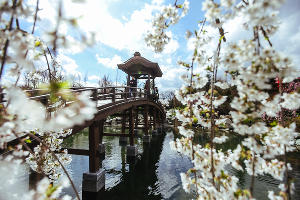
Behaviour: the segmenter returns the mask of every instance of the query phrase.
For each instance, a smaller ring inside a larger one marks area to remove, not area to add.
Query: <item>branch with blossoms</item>
[[[174,149],[190,158],[194,165],[187,173],[182,173],[181,178],[183,183],[183,187],[186,192],[196,191],[197,197],[215,199],[223,198],[225,190],[229,199],[234,197],[237,190],[237,178],[231,176],[223,167],[230,162],[234,163],[238,162],[231,157],[229,158],[229,152],[216,152],[215,143],[220,143],[225,142],[228,137],[224,135],[220,137],[215,137],[215,132],[218,126],[222,124],[226,119],[218,115],[216,108],[226,101],[226,96],[224,97],[218,94],[215,87],[220,87],[224,89],[227,85],[217,82],[217,74],[222,41],[225,41],[224,31],[220,24],[218,28],[220,36],[217,40],[217,46],[214,55],[211,55],[205,51],[204,46],[211,41],[212,37],[204,30],[206,18],[202,23],[202,25],[198,31],[195,31],[195,47],[192,59],[191,65],[179,60],[179,64],[191,70],[190,78],[186,75],[183,77],[185,84],[176,94],[176,98],[186,107],[176,111],[176,118],[182,123],[178,128],[180,133],[183,137],[170,144]],[[203,147],[199,144],[195,143],[194,139],[200,130],[196,129],[199,125],[210,130],[210,142]],[[207,92],[202,90],[209,80],[205,76],[198,74],[193,74],[194,61],[200,66],[205,66],[210,77],[210,88]],[[216,18],[215,22],[219,24],[221,19]],[[188,31],[189,38],[193,34]],[[156,43],[164,43],[159,41]],[[244,192],[246,196],[248,194]],[[235,166],[240,166],[236,164]]]
[[[254,186],[256,176],[268,174],[281,181],[286,180],[279,187],[280,191],[279,195],[275,195],[273,191],[269,191],[268,195],[269,199],[290,199],[293,192],[289,174],[291,167],[287,160],[287,153],[294,150],[292,141],[300,134],[295,131],[296,123],[276,123],[270,124],[263,120],[261,116],[264,112],[267,116],[275,117],[285,109],[296,110],[300,107],[298,100],[300,96],[298,91],[288,93],[283,91],[279,94],[270,94],[270,81],[278,77],[286,83],[295,79],[297,72],[289,58],[281,55],[274,49],[270,38],[278,29],[277,12],[283,2],[282,0],[266,1],[267,0],[247,1],[222,0],[218,3],[211,0],[207,0],[202,3],[205,14],[205,19],[210,26],[218,29],[220,36],[217,49],[212,57],[204,47],[207,43],[212,41],[212,36],[202,34],[202,30],[195,33],[195,48],[191,65],[180,60],[179,64],[191,70],[190,79],[187,75],[183,77],[185,84],[176,94],[176,98],[186,107],[176,111],[176,118],[182,123],[178,130],[183,137],[170,144],[174,149],[189,157],[195,166],[186,173],[181,175],[184,191],[189,192],[196,190],[198,199],[254,199],[255,195]],[[224,87],[222,83],[216,81],[218,65],[225,67],[225,71],[231,75],[232,83],[237,89],[237,95],[231,103],[232,110],[230,114],[233,121],[232,128],[245,139],[234,149],[224,152],[215,150],[215,143],[222,143],[228,138],[227,136],[215,137],[215,132],[217,125],[221,125],[224,119],[220,119],[216,110],[217,106],[223,103],[227,99],[217,94],[215,87]],[[225,41],[225,33],[221,25],[228,20],[234,19],[238,17],[244,19],[246,28],[254,33],[252,39],[229,43],[220,55],[221,40]],[[231,165],[234,169],[246,171],[251,177],[250,188],[243,190],[237,187],[238,178],[228,173],[225,169],[225,165]],[[153,25],[156,35],[151,34],[146,37],[156,40],[148,44],[161,51],[167,42],[160,35],[161,31],[169,27],[157,26],[159,20],[166,21],[165,17],[155,18]],[[197,124],[210,129],[210,143],[203,147],[193,141],[197,131]],[[207,66],[208,73],[211,74],[211,85],[209,91],[199,90],[208,82],[207,77],[203,77],[198,74],[193,74],[194,60],[200,66]],[[277,160],[279,155],[284,155],[284,160]],[[268,42],[266,46],[263,41],[262,37]],[[168,16],[163,13],[156,16]],[[189,37],[193,34],[188,32]],[[284,120],[283,116],[279,119]]]
[[[1,28],[0,34],[1,64],[0,72],[1,94],[0,117],[0,148],[3,150],[13,149],[12,156],[7,159],[1,157],[0,162],[12,162],[19,165],[21,160],[16,157],[25,157],[25,159],[32,169],[47,176],[47,181],[42,181],[42,184],[47,182],[50,190],[31,191],[27,199],[35,199],[39,198],[56,199],[59,197],[60,185],[50,187],[48,178],[55,184],[61,176],[63,170],[67,175],[79,200],[79,196],[64,166],[71,161],[70,157],[65,151],[58,154],[53,152],[60,152],[62,140],[61,138],[67,136],[70,132],[69,128],[82,123],[86,120],[91,120],[97,111],[95,103],[90,98],[91,94],[87,92],[79,94],[73,94],[69,89],[68,83],[63,81],[57,76],[58,69],[58,64],[56,60],[56,51],[60,48],[68,48],[71,43],[67,40],[66,35],[62,34],[59,27],[61,23],[69,24],[73,31],[78,28],[75,18],[66,18],[63,12],[62,1],[58,4],[57,11],[57,26],[52,30],[41,33],[37,37],[35,34],[36,26],[40,20],[38,16],[39,6],[39,0],[32,5],[28,2],[18,0],[8,1],[1,2],[0,8]],[[46,92],[50,99],[44,99],[43,103],[29,98],[30,94],[21,89],[18,83],[22,73],[36,74],[37,72],[42,71],[44,66],[39,66],[36,61],[42,61],[46,59],[46,69],[48,73],[48,78],[44,84],[42,91]],[[29,21],[33,15],[33,24],[31,32],[22,31],[22,25],[19,21]],[[93,43],[93,39],[79,32],[81,39],[80,44],[82,48]],[[7,147],[7,143],[15,138],[19,139],[21,145],[17,145],[15,148]],[[31,138],[36,139],[39,144],[31,150],[27,143],[32,143]],[[9,76],[14,80],[14,84],[4,83],[3,76]],[[48,41],[43,41],[38,37],[44,34],[49,34]],[[46,196],[40,196],[42,191],[47,193]],[[30,134],[30,137],[20,138]],[[50,54],[51,62],[47,59]],[[65,103],[72,101],[72,104]],[[5,93],[5,99],[2,97]]]
[[[174,4],[175,5],[169,5],[163,8],[161,13],[156,15],[154,20],[153,21],[152,25],[156,28],[150,32],[149,31],[145,40],[148,46],[152,46],[153,47],[155,52],[162,52],[165,45],[169,42],[171,38],[170,37],[166,31],[167,28],[174,24],[178,23],[179,19],[183,17],[184,17],[188,10],[189,6],[189,1],[185,0],[183,4],[178,4],[176,0]],[[179,16],[179,14],[180,9],[181,10],[181,14]]]

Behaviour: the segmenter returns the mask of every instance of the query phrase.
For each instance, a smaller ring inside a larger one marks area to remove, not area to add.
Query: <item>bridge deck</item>
[[[158,101],[158,94],[148,94],[144,92],[144,89],[138,88],[134,88],[125,86],[123,87],[107,87],[95,88],[91,87],[77,88],[71,88],[72,93],[78,93],[86,91],[91,91],[92,93],[90,97],[93,101],[95,101],[98,109],[98,113],[95,116],[93,120],[88,121],[83,124],[69,128],[73,129],[71,136],[72,135],[91,125],[95,120],[101,120],[111,115],[122,111],[128,109],[133,106],[145,105],[149,105],[157,107],[163,114],[164,112],[163,108]],[[49,102],[50,94],[37,95],[40,93],[45,91],[41,89],[37,89],[33,90],[27,90],[30,99],[40,101],[47,106],[49,113],[55,113],[56,108],[54,105],[50,105]],[[8,145],[17,144],[18,142],[16,137],[13,136],[7,141]],[[26,133],[19,135],[19,137],[26,137]],[[66,102],[65,105],[68,105],[74,102]],[[3,102],[5,103],[5,97]]]

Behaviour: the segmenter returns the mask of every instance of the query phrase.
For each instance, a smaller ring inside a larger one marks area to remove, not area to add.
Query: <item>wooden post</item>
[[[124,145],[125,143],[126,145],[128,140],[127,137],[129,135],[125,135],[126,123],[126,111],[123,111],[122,115],[121,124],[121,134],[124,136],[120,136],[119,139],[119,144]]]
[[[96,102],[97,105],[98,96],[97,89],[93,89],[92,92],[92,100]]]
[[[153,129],[156,130],[157,114],[156,110],[154,107],[153,114]]]
[[[134,146],[134,118],[133,113],[133,109],[132,106],[129,110],[129,126],[130,142],[130,146]]]
[[[115,98],[116,100],[115,93],[115,87],[113,87],[112,90],[112,102],[115,103]]]
[[[135,107],[135,115],[136,113],[135,118],[135,128],[139,127],[138,126],[138,110],[139,112],[138,107]]]
[[[155,84],[154,77],[152,77],[153,81],[152,87],[153,85],[152,90],[153,88],[153,95],[155,95]]]
[[[158,125],[161,126],[162,124],[162,117],[158,111],[157,110],[158,121]]]
[[[145,135],[148,135],[149,129],[149,123],[148,118],[149,106],[147,105],[145,105],[144,110],[144,129]]]
[[[100,166],[100,160],[98,156],[97,157],[97,153],[99,146],[99,127],[98,123],[94,121],[92,125],[89,128],[89,172],[94,173],[95,173],[99,170]]]
[[[103,132],[104,124],[105,120],[100,120],[99,123],[98,128],[99,126],[99,144],[102,144],[103,140],[103,138],[104,130]]]
[[[121,133],[124,134],[125,134],[126,118],[126,111],[124,111],[122,117],[122,119],[121,124],[122,122]]]
[[[105,119],[101,119],[103,120],[100,120],[98,124],[99,130],[99,145],[98,150],[101,162],[103,159],[104,161],[105,157],[105,144],[103,142],[104,130],[103,132]],[[101,163],[100,161],[100,166],[101,168]]]

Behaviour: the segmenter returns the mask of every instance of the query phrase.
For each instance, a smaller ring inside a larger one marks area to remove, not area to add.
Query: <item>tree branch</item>
[[[78,200],[80,200],[80,197],[72,180],[69,174],[64,166],[54,152],[50,150],[50,149],[40,138],[35,135],[31,133],[28,134],[28,135],[33,138],[37,140],[39,142],[46,148],[51,152],[52,156],[58,161],[62,168],[64,172],[67,176],[75,193]]]

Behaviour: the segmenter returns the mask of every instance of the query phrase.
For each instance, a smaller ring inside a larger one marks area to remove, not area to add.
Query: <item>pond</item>
[[[106,153],[105,160],[103,160],[102,165],[106,172],[105,189],[97,194],[93,199],[129,199],[133,200],[148,199],[152,200],[161,199],[190,199],[195,196],[185,193],[181,186],[180,173],[188,170],[192,165],[188,158],[181,155],[170,149],[169,141],[173,141],[175,136],[171,130],[165,134],[155,137],[153,137],[149,145],[143,145],[141,137],[135,137],[135,144],[137,145],[139,154],[135,163],[126,163],[126,146],[120,145],[118,137],[104,137],[103,140],[106,146]],[[84,156],[72,155],[72,162],[67,168],[75,183],[77,189],[81,194],[82,188],[82,174],[88,171],[88,157]],[[254,194],[257,199],[267,199],[267,190],[273,190],[277,191],[279,181],[272,178],[271,176],[266,175],[264,176],[258,176],[255,180]],[[295,193],[292,199],[300,199],[300,152],[289,154],[289,162],[292,164],[293,170],[290,175],[294,178],[295,186]],[[64,143],[65,147],[88,149],[88,131],[82,131],[82,132],[67,139]],[[245,173],[228,167],[229,171],[240,179],[239,185],[243,188],[249,188],[251,177]],[[238,142],[238,138],[233,137],[222,148],[229,148],[233,145]],[[70,195],[75,196],[71,188],[69,188],[63,191]],[[105,132],[115,133],[117,130],[110,128],[105,128]],[[199,142],[205,142],[206,138],[200,138]],[[82,197],[92,198],[84,193]],[[142,136],[142,131],[139,129],[138,135]]]
[[[138,131],[138,135],[135,139],[139,154],[135,163],[126,163],[126,146],[120,145],[118,137],[104,137],[104,142],[106,145],[106,156],[101,165],[106,171],[105,189],[96,194],[82,193],[82,174],[88,171],[88,156],[72,155],[72,162],[66,167],[83,199],[105,199],[112,200],[123,199],[138,200],[147,199],[151,200],[168,199],[175,199],[182,200],[194,198],[193,194],[189,194],[185,193],[181,186],[180,173],[188,170],[192,165],[189,159],[170,149],[169,142],[179,136],[171,131],[157,137],[153,137],[149,146],[142,143],[142,131]],[[18,199],[17,195],[21,196],[31,188],[34,188],[35,184],[39,179],[34,173],[30,173],[29,167],[25,165],[21,167],[12,164],[5,167],[6,171],[0,171],[1,180],[10,180],[0,186],[0,199]],[[256,177],[255,182],[254,193],[256,199],[267,199],[267,190],[273,190],[278,191],[277,187],[280,182],[267,175]],[[289,154],[288,159],[294,169],[290,172],[295,184],[295,192],[292,199],[300,199],[300,152]],[[77,134],[66,139],[64,143],[65,147],[88,149],[88,132],[85,130]],[[227,170],[239,178],[239,185],[243,188],[249,188],[251,177],[245,173],[234,169],[228,166]],[[239,143],[240,138],[233,134],[230,138],[228,142],[217,148],[225,149],[232,148]],[[63,189],[63,193],[68,194],[75,197],[74,191],[70,188]],[[198,137],[198,142],[203,144],[208,141],[206,137]],[[105,132],[116,133],[118,130],[106,127]],[[13,176],[16,180],[12,180],[11,175],[17,173]]]

